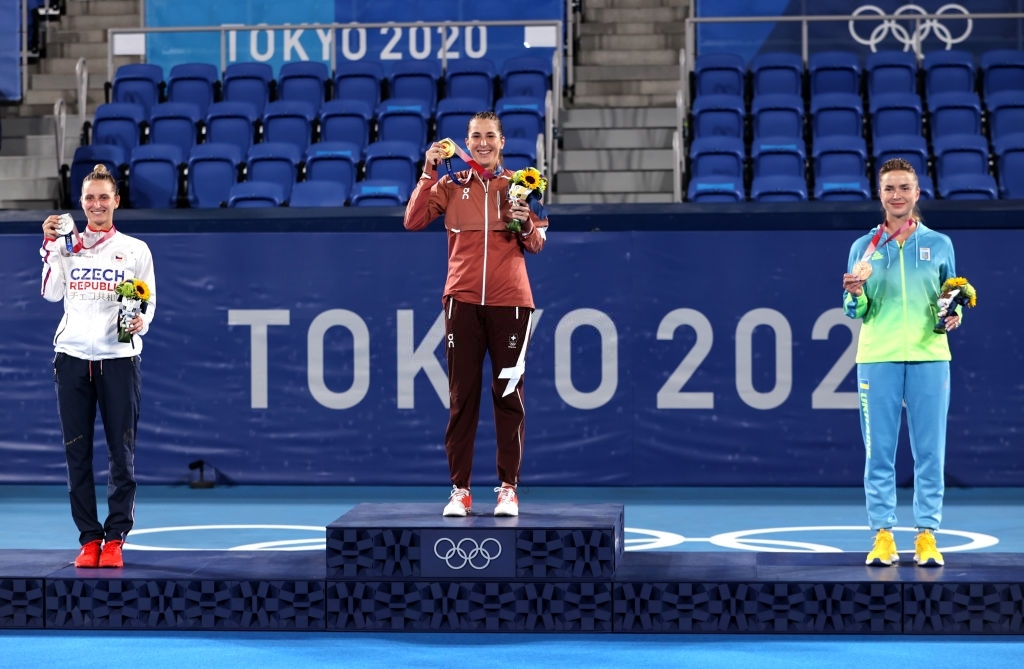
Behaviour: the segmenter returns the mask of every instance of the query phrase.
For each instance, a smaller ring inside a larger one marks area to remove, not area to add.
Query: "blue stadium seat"
[[[153,107],[149,121],[149,134],[148,141],[152,144],[174,144],[180,148],[183,156],[187,156],[199,139],[201,115],[198,107],[195,103],[181,102],[165,102],[157,104]]]
[[[944,93],[974,93],[976,89],[976,68],[973,55],[969,51],[953,50],[928,51],[924,56],[921,66],[924,73],[924,85],[926,97],[930,99],[933,95]]]
[[[154,209],[165,208],[173,208],[177,206],[185,155],[177,145],[169,144],[146,144],[133,149],[130,156],[128,172],[128,191],[131,208],[146,208]]]
[[[312,181],[324,181],[338,184],[339,188],[343,189],[347,197],[359,175],[360,166],[362,162],[362,146],[352,142],[330,141],[323,141],[311,145],[307,150],[305,156],[305,179]]]
[[[108,103],[100,105],[97,109],[92,123],[91,138],[91,144],[116,144],[122,148],[126,154],[142,143],[143,124],[146,118],[145,110],[142,105],[131,103]]]
[[[292,143],[284,142],[264,142],[253,145],[249,150],[246,160],[246,181],[267,181],[274,182],[280,185],[285,199],[289,199],[292,186],[298,179],[300,166],[303,159],[303,154],[299,147]]]
[[[349,190],[332,181],[306,180],[295,184],[292,189],[289,203],[289,207],[343,207],[348,199]]]
[[[197,208],[214,208],[224,206],[229,198],[231,186],[238,182],[240,174],[240,167],[243,163],[243,154],[237,145],[222,143],[206,143],[195,146],[189,156],[187,167],[187,193],[190,206]]]
[[[116,69],[111,86],[110,102],[136,104],[141,106],[144,111],[144,116],[148,116],[152,107],[161,101],[164,88],[162,67],[156,64],[142,63],[121,65]]]
[[[743,138],[746,114],[744,101],[741,97],[733,95],[705,95],[695,99],[691,110],[692,118],[693,138],[716,136],[727,136]]]
[[[317,61],[293,61],[282,64],[278,73],[277,86],[277,100],[284,100],[305,102],[313,106],[314,112],[318,112],[327,97],[327,86],[330,79],[329,67],[324,63]]]
[[[393,62],[388,78],[389,98],[408,99],[415,100],[427,110],[428,116],[432,116],[436,108],[439,91],[439,86],[443,73],[440,61],[434,60],[402,60]]]
[[[877,137],[873,143],[873,154],[875,173],[887,161],[894,158],[901,158],[913,165],[923,196],[933,200],[935,196],[934,186],[930,174],[929,165],[930,153],[927,142],[924,137],[919,134],[913,134],[901,135],[893,134]]]
[[[435,135],[436,139],[450,138],[461,143],[468,133],[468,121],[477,113],[491,107],[481,108],[478,100],[462,97],[446,97],[439,100],[435,117]]]
[[[222,82],[222,95],[224,101],[235,102],[247,102],[255,107],[257,116],[262,114],[265,106],[271,100],[273,83],[273,70],[269,64],[260,62],[236,62],[228,65],[225,69]]]
[[[543,101],[551,87],[552,67],[552,62],[549,57],[517,56],[506,59],[500,69],[501,97],[524,97],[537,99]]]
[[[751,104],[750,117],[754,140],[765,136],[777,137],[790,137],[803,140],[804,135],[805,113],[804,102],[801,96],[793,94],[763,94],[755,96]]]
[[[370,144],[365,148],[364,156],[365,180],[378,179],[393,180],[406,185],[409,192],[420,175],[420,164],[425,148],[414,144],[398,141],[378,141]]]
[[[998,188],[995,178],[988,174],[956,174],[946,176],[939,179],[938,187],[940,196],[944,199],[953,200],[999,200]]]
[[[364,147],[369,143],[371,136],[371,129],[374,109],[362,100],[342,100],[336,99],[327,102],[323,105],[318,116],[319,132],[320,141],[341,141],[352,142]]]
[[[798,178],[806,183],[806,149],[804,141],[800,138],[788,137],[764,137],[751,142],[751,155],[752,173],[754,178],[772,176],[788,176]]]
[[[840,51],[822,51],[810,55],[808,59],[808,66],[809,92],[812,97],[823,94],[840,93],[860,95],[861,89],[861,74],[862,70],[858,55],[852,52]]]
[[[863,107],[860,95],[850,93],[827,93],[812,96],[810,106],[812,135],[813,139],[834,135],[858,137],[863,137]]]
[[[381,64],[375,61],[343,61],[336,64],[332,98],[339,101],[360,101],[366,104],[370,110],[374,110],[382,98],[382,85],[386,80],[384,70]]]
[[[1024,90],[1016,91],[1007,90],[992,94],[985,99],[985,104],[988,114],[988,122],[989,136],[993,143],[1004,136],[1024,131]]]
[[[915,93],[894,93],[879,93],[871,97],[869,102],[871,134],[875,141],[880,137],[887,135],[907,135],[921,132],[923,115],[923,109],[920,97]]]
[[[806,180],[802,177],[791,175],[766,175],[753,178],[751,186],[751,201],[766,202],[784,202],[805,201],[809,198]]]
[[[408,200],[410,191],[409,187],[401,181],[384,179],[369,179],[355,183],[350,199],[352,206],[364,207],[369,206],[403,206]]]
[[[1024,132],[1005,135],[993,142],[993,151],[997,158],[997,169],[999,190],[1001,198],[1008,199],[1024,199]]]
[[[986,99],[994,93],[1010,90],[1024,90],[1024,50],[1012,49],[992,49],[981,54],[980,61],[980,69],[983,94]]]
[[[945,93],[937,94],[928,99],[927,103],[930,134],[933,141],[937,138],[952,134],[961,134],[965,133],[976,134],[981,133],[982,106],[977,93]]]
[[[764,94],[789,94],[803,96],[804,92],[804,64],[800,55],[795,53],[775,52],[758,53],[751,61],[749,68],[751,78],[752,90],[754,98]]]
[[[696,138],[691,144],[689,153],[690,163],[689,173],[694,177],[718,177],[736,180],[742,183],[744,178],[745,156],[746,152],[743,140],[737,138],[724,136],[714,137]]]
[[[708,53],[697,56],[693,69],[695,98],[705,95],[733,95],[745,97],[746,93],[745,79],[747,67],[744,57],[736,53]]]
[[[867,146],[864,138],[849,136],[827,136],[817,139],[814,143],[812,149],[813,170],[816,181],[825,180],[848,181],[847,177],[865,177],[867,172]]]
[[[255,141],[257,127],[258,115],[256,107],[247,102],[222,101],[213,103],[209,108],[205,121],[205,143],[230,143],[238,147],[243,156]]]
[[[262,115],[262,142],[282,142],[295,144],[301,155],[313,140],[316,115],[316,110],[312,104],[304,101],[294,100],[277,100],[267,104]]]
[[[690,180],[687,190],[687,200],[696,203],[718,203],[743,202],[746,198],[742,180],[729,179],[718,176],[695,177]]]
[[[477,59],[464,58],[448,61],[444,77],[445,83],[445,98],[457,98],[474,100],[476,107],[475,111],[492,110],[495,100],[495,83],[497,76],[497,69],[491,60],[484,58]],[[443,99],[439,103],[438,112],[440,112],[440,103]]]
[[[947,176],[966,174],[989,174],[989,156],[988,141],[984,136],[977,134],[950,134],[933,140],[932,144],[935,163],[936,180],[941,193],[942,185]]]
[[[867,92],[869,100],[880,94],[893,94],[900,93],[917,95],[918,91],[918,65],[916,56],[913,52],[895,51],[880,51],[870,53],[866,56],[864,68]]]
[[[496,102],[495,111],[501,121],[503,132],[506,137],[517,137],[534,140],[538,134],[543,134],[545,130],[545,110],[543,101],[530,97],[502,97]]]
[[[191,103],[197,105],[199,109],[200,117],[205,117],[211,104],[216,100],[220,90],[220,73],[216,66],[208,63],[194,62],[180,64],[172,66],[167,80],[166,95],[168,102],[178,102]]]
[[[862,201],[871,200],[871,193],[867,177],[851,175],[847,177],[835,177],[816,180],[814,195],[816,200],[827,201]]]
[[[234,184],[230,187],[226,206],[233,208],[245,208],[276,207],[284,205],[286,198],[283,188],[279,183],[265,181],[248,181]]]
[[[394,97],[382,101],[376,111],[377,137],[378,141],[403,141],[412,143],[425,148],[427,143],[430,113],[423,100],[416,98],[400,98]]]
[[[96,164],[103,164],[115,179],[119,179],[128,161],[128,154],[122,146],[115,144],[91,144],[77,147],[73,155],[69,170],[69,177],[68,190],[71,206],[77,206],[81,198],[81,190],[83,179],[92,172]]]
[[[510,170],[515,171],[528,167],[539,167],[537,163],[537,142],[522,138],[506,138],[505,146],[502,151],[503,167]],[[458,166],[453,158],[453,170],[467,169],[465,164],[458,160]]]

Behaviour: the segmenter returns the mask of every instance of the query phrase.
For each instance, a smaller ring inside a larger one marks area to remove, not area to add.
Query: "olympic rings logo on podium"
[[[460,570],[467,566],[477,570],[482,570],[486,568],[501,555],[501,544],[496,538],[487,538],[480,542],[468,537],[460,539],[457,543],[449,538],[438,539],[434,545],[434,555],[439,559],[444,561],[451,570]]]
[[[954,45],[965,41],[972,32],[973,22],[967,9],[960,4],[949,3],[942,6],[932,14],[916,4],[903,5],[891,14],[902,19],[881,19],[880,24],[874,27],[866,38],[860,35],[858,28],[869,21],[849,20],[849,32],[855,41],[870,48],[872,52],[876,51],[878,45],[891,36],[903,45],[903,51],[919,50],[922,42],[932,34],[945,45],[945,50],[950,50]],[[962,34],[954,37],[950,29],[937,18],[919,18],[917,17],[947,15],[954,20],[963,20],[967,22]],[[874,5],[862,5],[852,12],[852,16],[861,16],[867,14],[886,16],[886,12]],[[916,26],[912,31],[900,24],[900,20],[916,22]]]

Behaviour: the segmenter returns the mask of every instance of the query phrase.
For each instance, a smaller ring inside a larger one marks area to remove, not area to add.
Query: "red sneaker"
[[[99,557],[98,562],[98,567],[103,568],[123,568],[122,546],[124,542],[120,540],[107,541],[103,546],[102,553]]]
[[[100,555],[102,540],[97,539],[82,545],[81,550],[74,562],[75,568],[95,568],[99,566]]]

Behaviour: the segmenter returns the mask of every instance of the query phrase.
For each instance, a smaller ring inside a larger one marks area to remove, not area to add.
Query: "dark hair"
[[[475,114],[470,118],[469,123],[470,124],[475,120],[493,121],[497,124],[499,135],[503,135],[503,130],[500,118],[498,116],[494,111],[482,111]],[[467,124],[467,136],[469,132]]]
[[[118,186],[117,181],[114,176],[110,173],[105,165],[101,164],[96,164],[93,169],[83,180],[83,187],[86,182],[93,181],[106,181],[110,183],[113,189],[114,195],[118,195]]]
[[[881,189],[881,177],[889,172],[900,171],[904,171],[913,175],[915,182],[918,182],[917,172],[907,160],[897,157],[888,160],[883,163],[879,169],[879,189]],[[918,207],[914,205],[912,212],[913,220],[920,221],[924,219]]]

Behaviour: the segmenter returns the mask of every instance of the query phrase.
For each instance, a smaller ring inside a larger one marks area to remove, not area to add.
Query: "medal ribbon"
[[[116,233],[116,229],[112,226],[109,230],[105,231],[104,235],[100,239],[90,246],[86,246],[83,239],[76,229],[74,232],[75,243],[72,249],[70,246],[70,239],[71,235],[66,235],[66,242],[69,247],[69,252],[76,253],[82,250],[88,250],[94,248],[107,240]]]
[[[448,138],[439,141],[445,148],[446,154],[444,159],[446,170],[453,182],[460,186],[466,185],[457,179],[452,168],[451,157],[455,154],[464,161],[476,172],[484,179],[493,179],[502,171],[499,166],[493,173],[482,166],[452,140]]]
[[[907,220],[896,232],[891,235],[880,245],[878,243],[885,228],[884,223],[879,225],[878,229],[861,258],[861,262],[866,262],[876,250],[883,247],[899,235],[912,224],[916,222],[912,218],[908,218]]]

